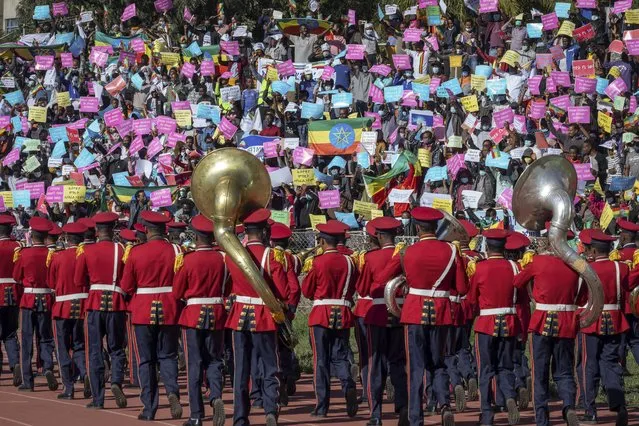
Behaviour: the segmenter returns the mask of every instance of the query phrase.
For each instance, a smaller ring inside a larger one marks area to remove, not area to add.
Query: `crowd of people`
[[[245,222],[248,248],[253,240],[257,257],[269,252],[261,247],[267,217],[294,230],[315,229],[326,253],[334,253],[349,231],[364,230],[390,248],[394,234],[427,238],[441,209],[484,233],[494,254],[503,251],[507,231],[539,236],[521,227],[512,213],[513,189],[520,175],[546,155],[566,157],[578,177],[573,231],[592,233],[601,256],[610,235],[616,233],[620,223],[635,223],[639,214],[636,179],[639,175],[638,90],[639,14],[630,1],[619,0],[607,8],[587,0],[555,4],[554,9],[504,16],[497,1],[481,0],[461,17],[448,12],[445,2],[422,0],[404,11],[394,5],[376,5],[376,18],[367,22],[345,4],[343,17],[325,18],[317,0],[281,11],[266,8],[251,27],[226,14],[221,1],[214,16],[204,16],[196,10],[174,8],[171,1],[157,0],[152,20],[140,20],[134,1],[120,11],[89,11],[63,2],[36,6],[33,15],[34,32],[0,47],[0,153],[0,231],[11,231],[30,246],[63,250],[62,231],[70,248],[98,242],[79,251],[68,285],[91,284],[87,305],[93,368],[79,369],[95,409],[104,405],[101,340],[116,333],[114,346],[107,351],[113,363],[112,390],[119,407],[127,405],[122,389],[128,298],[138,299],[144,318],[133,316],[133,324],[150,326],[128,334],[141,342],[175,341],[163,354],[138,353],[145,409],[139,418],[152,421],[157,409],[156,362],[166,387],[174,417],[181,416],[178,389],[166,380],[178,374],[166,357],[177,351],[177,331],[152,328],[179,318],[175,300],[156,303],[150,295],[174,294],[179,299],[195,298],[178,279],[186,226],[193,228],[192,247],[210,247],[212,227],[200,214],[189,191],[193,170],[208,152],[239,147],[260,159],[270,174],[272,191],[269,207]],[[325,279],[312,272],[342,261],[325,255],[309,266],[301,291],[310,299],[343,300],[336,305],[316,304],[324,312],[311,317],[313,349],[331,347],[349,336],[321,331],[353,327],[348,294],[331,296],[316,283]],[[158,260],[116,248],[113,264],[100,270],[101,252],[122,246],[110,243],[114,228],[123,242],[151,243],[176,273],[164,271],[162,291],[148,290],[150,276],[142,273]],[[410,338],[429,339],[436,348],[444,332],[418,330],[417,325],[454,324],[438,301],[422,311],[422,302],[438,292],[413,294],[420,319],[401,317]],[[436,374],[428,410],[441,412],[444,425],[452,424],[448,388],[440,359],[420,359],[412,346],[411,367]],[[247,293],[228,313],[235,327],[262,318],[268,333],[278,329],[263,307],[245,308],[259,296],[245,283]],[[266,423],[277,421],[279,390],[270,361],[260,368]],[[396,406],[401,421],[421,425],[423,388],[418,380]],[[26,298],[38,311],[20,324],[32,332],[43,324],[39,309],[51,310],[52,298],[36,290]],[[442,280],[454,263],[459,275],[450,279],[448,295],[459,297],[468,291],[463,262],[453,255]],[[357,412],[353,379],[342,362],[334,373],[341,378],[350,416]],[[313,415],[326,416],[330,371],[314,377],[319,400]],[[502,404],[512,425],[518,420],[517,407],[526,398],[505,386]],[[267,361],[273,344],[269,333],[264,340],[239,334],[232,344],[258,347]],[[452,377],[456,400],[461,401],[475,376],[470,365],[466,373]],[[29,265],[16,256],[17,268],[3,279],[28,282]],[[365,275],[364,260],[350,265],[343,289],[354,291],[358,268]],[[222,329],[220,309],[205,308],[206,329]],[[482,392],[482,425],[493,423],[487,386]],[[548,407],[536,393],[537,424],[548,424]],[[191,425],[200,424],[204,409],[197,398],[191,400]],[[565,392],[564,420],[576,424],[570,391]],[[26,390],[33,389],[32,372],[23,370],[17,379]],[[247,424],[248,408],[244,402],[235,412],[236,424]],[[404,335],[372,333],[377,343],[404,339]],[[41,358],[50,388],[54,387],[51,359]],[[367,339],[363,316],[358,324],[361,357]],[[292,313],[301,295],[281,287],[282,299],[288,293]],[[509,323],[495,338],[505,338],[523,331]],[[371,425],[381,424],[380,407],[371,402]],[[69,361],[63,397],[73,397]],[[212,387],[210,402],[219,413],[220,388]],[[46,259],[46,266],[64,264],[59,253]],[[204,337],[196,332],[182,336],[183,345]],[[367,275],[369,293],[382,266]],[[389,354],[389,375],[396,381],[399,373]],[[165,225],[175,245],[162,246]],[[465,344],[453,361],[471,358]],[[596,420],[593,401],[587,401],[587,416]],[[495,341],[476,342],[487,354]],[[448,246],[436,247],[446,266]],[[228,265],[233,281],[242,281],[240,272]],[[382,295],[363,294],[357,284],[359,296],[377,301]],[[624,414],[626,404],[617,399],[613,408]],[[47,249],[34,256],[36,263],[47,257]],[[637,322],[629,318],[635,345]],[[382,393],[382,383],[375,378],[375,395]],[[580,238],[580,250],[586,253],[587,237]],[[78,315],[70,298],[71,321]],[[472,299],[481,305],[479,289]],[[387,268],[383,277],[398,275]],[[30,360],[32,347],[22,349]],[[289,258],[300,269],[300,258]],[[248,389],[235,390],[248,398]]]

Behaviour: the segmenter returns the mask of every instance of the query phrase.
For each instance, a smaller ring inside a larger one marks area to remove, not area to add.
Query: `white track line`
[[[0,420],[8,421],[8,422],[16,424],[23,426],[33,426],[33,425],[26,423],[21,422],[13,419],[2,417],[0,417]]]

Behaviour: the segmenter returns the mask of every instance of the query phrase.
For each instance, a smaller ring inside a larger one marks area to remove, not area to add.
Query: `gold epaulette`
[[[304,262],[301,273],[304,274],[306,274],[311,270],[313,263],[314,256],[309,256]]]
[[[80,256],[84,253],[84,243],[80,243],[76,249],[76,258]]]
[[[406,245],[404,242],[399,242],[395,247],[392,257],[396,256],[399,253],[404,249],[405,249]]]
[[[49,249],[48,252],[46,262],[46,267],[48,268],[52,262],[53,256],[56,251],[55,249]]]
[[[319,256],[323,254],[324,253],[323,248],[320,247],[317,251],[316,249],[316,256]]]
[[[275,247],[272,249],[275,261],[279,263],[284,266],[286,265],[285,252],[285,251],[278,247]]]
[[[182,268],[184,261],[184,254],[181,252],[176,255],[174,263],[174,273],[176,273]]]
[[[356,267],[359,269],[359,251],[353,251],[353,253],[349,255],[355,266]]]
[[[532,250],[527,250],[522,257],[523,258],[519,261],[520,267],[524,268],[533,261],[534,255],[535,257],[535,252]]]
[[[621,259],[621,255],[619,251],[620,250],[615,249],[609,253],[609,260],[614,261],[620,261]],[[633,255],[633,260],[634,258],[634,253]]]
[[[632,263],[631,268],[634,269],[639,263],[639,249],[638,249],[634,251],[632,259]]]
[[[470,278],[475,274],[476,270],[476,261],[475,259],[471,259],[468,263],[466,268],[466,272],[469,279]]]
[[[360,271],[363,269],[365,262],[365,256],[367,252],[366,250],[363,250],[359,252],[358,259],[358,267]]]
[[[14,248],[13,260],[13,264],[14,263],[18,261],[20,257],[20,253],[23,247],[21,246]]]
[[[462,255],[461,245],[459,241],[453,241],[452,243],[455,247],[459,256],[463,256]]]
[[[131,249],[135,246],[131,243],[127,243],[125,247],[123,256],[122,260],[125,265],[129,257]]]
[[[475,251],[476,246],[477,248],[478,237],[473,237],[469,242],[469,249]]]

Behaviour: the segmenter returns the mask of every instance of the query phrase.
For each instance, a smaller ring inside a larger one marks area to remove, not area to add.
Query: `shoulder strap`
[[[511,260],[509,260],[509,262],[512,268],[513,272],[513,279],[518,273],[518,269],[515,262]],[[514,286],[513,289],[513,307],[517,302],[517,290]]]
[[[112,284],[115,290],[118,272],[118,254],[119,244],[113,242],[114,248],[113,271],[112,282]]]
[[[345,258],[347,262],[347,275],[346,279],[342,293],[341,299],[343,300],[345,299],[348,292],[349,286],[351,279],[352,273],[355,266],[353,261],[351,257],[347,255],[344,255]]]
[[[444,279],[448,274],[455,260],[457,252],[457,250],[455,246],[451,244],[449,244],[450,247],[452,251],[451,256],[447,265],[445,269],[441,275],[437,280],[433,286],[432,289],[434,290],[438,288],[438,287]]]
[[[620,277],[620,270],[619,263],[615,261],[614,264],[615,264],[616,280],[616,303],[620,305],[621,303],[621,298]]]

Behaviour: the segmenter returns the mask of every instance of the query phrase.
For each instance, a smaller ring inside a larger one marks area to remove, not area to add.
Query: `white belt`
[[[113,284],[91,284],[89,290],[92,291],[108,291],[115,292],[119,293],[123,295],[127,295],[126,294],[120,287],[112,285]]]
[[[450,295],[452,296],[449,296],[449,300],[453,303],[461,304],[462,297],[458,295],[454,296]]]
[[[322,299],[320,300],[316,300],[312,303],[314,307],[319,306],[333,306],[331,305],[349,307],[351,306],[350,302],[342,299]]]
[[[186,300],[186,304],[187,306],[196,305],[220,305],[224,304],[224,301],[222,297],[203,297],[199,298],[190,298]]]
[[[76,294],[72,294],[56,296],[56,302],[61,302],[75,300],[87,299],[89,295],[88,293],[74,293]]]
[[[409,294],[414,295],[425,297],[436,298],[449,298],[451,292],[440,290],[427,289],[409,288]]]
[[[386,303],[384,298],[374,298],[373,301],[373,305],[385,305]],[[397,298],[395,299],[398,305],[403,304],[404,302],[404,298]]]
[[[24,288],[24,293],[27,294],[49,294],[53,293],[53,290],[46,288],[30,288],[26,287],[28,288]]]
[[[358,300],[363,300],[370,301],[375,300],[370,296],[358,296]]]
[[[502,307],[504,308],[499,308],[481,309],[480,312],[480,316],[501,315],[517,314],[516,313],[516,308],[512,307]]]
[[[11,278],[0,278],[0,284],[13,284],[17,282]]]
[[[143,288],[139,288],[136,290],[136,294],[145,295],[161,294],[166,293],[171,293],[172,291],[172,287],[170,286],[163,286],[165,287]]]
[[[604,304],[602,310],[605,311],[612,311],[621,310],[621,308],[619,304]]]
[[[264,303],[262,299],[258,297],[238,296],[236,296],[235,301],[239,303],[247,304],[252,305],[264,305]]]
[[[577,307],[576,305],[554,304],[550,304],[536,303],[536,309],[545,311],[568,312],[572,312],[576,311]]]

